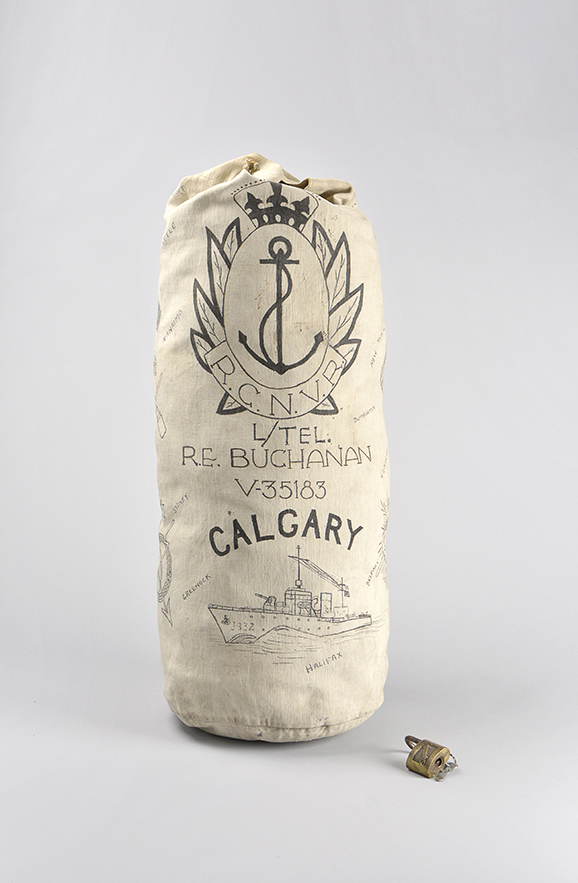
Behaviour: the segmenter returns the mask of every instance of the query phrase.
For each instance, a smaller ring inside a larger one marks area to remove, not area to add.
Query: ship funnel
[[[323,617],[331,618],[333,613],[332,608],[332,593],[328,592],[322,592],[320,595],[320,616]]]

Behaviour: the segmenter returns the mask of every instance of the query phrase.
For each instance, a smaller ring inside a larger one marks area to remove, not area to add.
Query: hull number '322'
[[[221,625],[231,632],[254,632],[255,628],[254,622],[243,620],[239,620],[231,619],[226,613],[224,617],[221,621]]]

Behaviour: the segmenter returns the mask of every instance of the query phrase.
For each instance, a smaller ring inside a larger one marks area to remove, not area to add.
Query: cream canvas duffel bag
[[[161,651],[168,705],[184,723],[228,737],[274,741],[308,740],[343,732],[363,722],[381,705],[387,668],[388,602],[384,546],[389,504],[389,468],[382,404],[385,335],[378,254],[371,224],[359,210],[350,184],[329,179],[298,180],[261,155],[252,154],[184,179],[168,202],[162,247],[155,366],[158,473],[162,518],[159,535],[158,604]]]

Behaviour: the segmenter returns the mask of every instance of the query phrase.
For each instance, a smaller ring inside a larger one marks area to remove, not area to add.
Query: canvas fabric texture
[[[297,179],[259,154],[249,154],[183,180],[168,202],[160,263],[159,308],[154,361],[159,491],[162,515],[159,533],[158,612],[165,695],[171,709],[185,724],[224,736],[272,741],[310,740],[346,731],[367,719],[381,705],[386,674],[389,615],[385,549],[389,504],[389,461],[382,406],[385,335],[378,253],[371,224],[358,208],[351,184],[329,179]]]

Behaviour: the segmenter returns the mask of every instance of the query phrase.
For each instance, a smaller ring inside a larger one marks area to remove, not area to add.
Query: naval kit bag
[[[389,502],[389,468],[382,404],[385,335],[378,254],[371,224],[358,208],[350,184],[326,179],[299,180],[256,153],[184,179],[168,203],[162,244],[155,370],[159,494],[162,511],[158,588],[160,643],[168,705],[185,724],[228,737],[274,741],[308,740],[346,731],[367,719],[381,705],[387,668],[388,607],[385,542]]]

